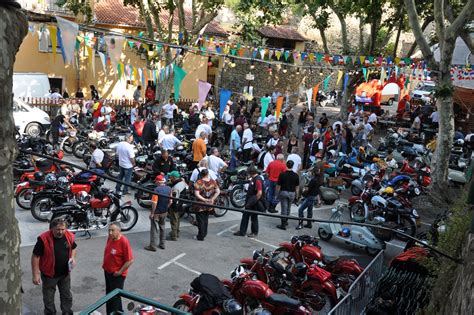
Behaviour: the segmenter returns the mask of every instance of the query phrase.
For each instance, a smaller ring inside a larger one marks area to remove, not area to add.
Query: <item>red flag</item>
[[[312,99],[314,104],[316,104],[316,97],[318,93],[320,84],[321,84],[321,82],[317,84],[313,87]]]
[[[279,96],[277,99],[276,104],[275,116],[277,120],[279,120],[280,114],[282,107],[284,98],[283,96]]]

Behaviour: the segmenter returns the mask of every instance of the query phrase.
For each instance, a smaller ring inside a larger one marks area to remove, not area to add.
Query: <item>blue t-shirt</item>
[[[240,148],[241,144],[241,138],[238,132],[234,129],[231,134],[230,141],[230,150],[237,150]],[[232,146],[234,146],[233,144],[235,141],[235,147]]]
[[[165,186],[160,186],[156,187],[154,191],[159,194],[156,208],[155,210],[155,214],[159,214],[167,212],[168,208],[168,203],[170,198],[164,196],[169,196],[171,193],[171,189],[169,186],[163,185]]]

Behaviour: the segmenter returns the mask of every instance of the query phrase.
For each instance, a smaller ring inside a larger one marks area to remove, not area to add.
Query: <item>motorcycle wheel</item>
[[[237,208],[243,208],[245,205],[245,201],[246,193],[243,185],[237,185],[232,188],[230,195],[230,200],[232,205]]]
[[[362,190],[358,187],[354,185],[351,185],[351,191],[352,195],[359,196],[362,192]]]
[[[75,157],[81,159],[83,159],[84,154],[88,151],[88,145],[86,142],[82,141],[79,141],[75,143],[74,144],[72,147],[72,152]]]
[[[18,206],[23,209],[28,210],[31,208],[31,204],[33,195],[33,189],[31,188],[27,188],[22,190],[17,194],[15,198]]]
[[[326,231],[326,229],[320,228],[318,230],[318,235],[321,239],[325,241],[329,241],[332,238],[333,234]]]
[[[304,299],[309,308],[312,312],[317,311],[317,314],[328,314],[335,305],[332,298],[328,295],[324,293],[315,291],[313,288],[304,293]]]
[[[327,205],[333,205],[335,203],[336,199],[331,199],[329,200],[323,200],[324,204]]]
[[[413,237],[416,233],[416,224],[409,218],[405,217],[401,217],[399,226],[396,227],[396,230],[403,233],[407,234]],[[405,242],[409,240],[409,238],[397,233],[396,236],[398,239]]]
[[[364,222],[365,220],[365,211],[364,206],[360,203],[354,203],[350,208],[350,217],[351,221],[357,220],[357,222]]]
[[[117,164],[114,162],[106,171],[108,175],[114,178],[118,178],[119,174],[120,174],[120,170]]]
[[[179,299],[174,303],[173,308],[177,309],[181,311],[189,313],[190,312],[190,308],[186,301],[183,299]]]
[[[228,207],[229,205],[229,200],[227,196],[220,195],[217,197],[216,204],[217,205],[224,207]],[[214,211],[214,216],[216,217],[220,217],[224,216],[227,212],[229,210],[225,209],[221,209],[215,208]]]
[[[70,139],[72,138],[66,138],[62,144],[62,145],[61,149],[65,152],[69,154],[72,154],[73,152],[73,148],[74,142]]]
[[[368,255],[373,257],[377,255],[380,250],[378,249],[373,248],[369,247],[367,247],[365,248]]]
[[[119,221],[120,222],[122,227],[122,231],[128,231],[132,229],[136,224],[138,219],[138,212],[134,207],[130,206],[127,206],[122,208],[113,216],[113,220],[115,221]]]
[[[47,197],[40,197],[40,198],[33,200],[31,207],[31,213],[34,218],[39,221],[43,222],[47,222],[48,220],[48,215],[50,214],[50,210],[44,211],[46,209],[50,209],[53,205],[51,200]]]
[[[138,190],[136,194],[136,199],[139,205],[143,208],[147,209],[151,209],[152,203],[151,201],[152,197],[151,193],[148,193],[141,190]],[[156,188],[156,184],[149,183],[144,185],[144,188],[148,190],[152,190],[152,191]]]

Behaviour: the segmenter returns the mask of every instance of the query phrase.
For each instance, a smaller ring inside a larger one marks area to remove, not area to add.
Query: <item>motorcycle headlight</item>
[[[419,217],[419,215],[416,209],[413,209],[412,211],[412,215],[415,217]]]

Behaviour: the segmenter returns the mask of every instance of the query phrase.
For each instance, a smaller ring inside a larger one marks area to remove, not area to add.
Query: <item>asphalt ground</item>
[[[132,200],[139,213],[139,218],[136,225],[131,231],[124,233],[130,240],[134,253],[135,262],[130,269],[125,285],[125,289],[163,303],[171,305],[178,299],[179,295],[188,291],[190,282],[200,273],[211,273],[221,278],[228,278],[232,270],[237,267],[241,258],[251,256],[254,249],[274,250],[282,242],[289,241],[293,235],[309,234],[317,236],[318,224],[314,224],[312,229],[295,230],[298,221],[290,221],[287,231],[276,229],[279,219],[259,216],[260,229],[258,237],[254,238],[233,236],[233,232],[237,230],[240,223],[241,213],[230,211],[221,218],[210,217],[208,235],[204,242],[196,241],[191,238],[197,234],[197,228],[186,218],[182,220],[181,237],[177,242],[167,241],[165,250],[154,252],[145,251],[143,247],[148,245],[150,224],[148,217],[149,210],[140,208],[133,198],[134,191],[130,194],[123,197],[123,201]],[[105,281],[101,266],[107,234],[107,230],[91,231],[91,239],[79,232],[76,236],[78,246],[77,265],[72,274],[72,291],[74,299],[73,308],[75,312],[79,312],[105,295]],[[24,314],[43,314],[41,286],[34,286],[32,282],[30,261],[33,247],[39,234],[48,229],[48,223],[36,221],[29,211],[17,207],[16,212],[21,234],[21,266],[23,273],[22,283],[24,291],[23,298]],[[330,256],[342,256],[355,258],[361,265],[366,266],[372,258],[366,255],[365,251],[333,239],[329,242],[320,241],[323,253]],[[404,242],[393,240],[388,243],[384,258],[387,263],[404,249]],[[315,219],[329,219],[333,205],[313,209]],[[349,190],[341,193],[341,201],[345,202],[350,195]],[[297,207],[293,204],[290,215],[297,216]],[[65,160],[77,163],[80,161],[69,155]],[[325,108],[329,117],[332,111],[336,112],[337,108]],[[114,184],[106,181],[105,187],[113,188]],[[424,219],[424,228],[429,224],[429,220]],[[59,297],[57,293],[57,308],[59,311]],[[171,229],[167,221],[167,233]]]

